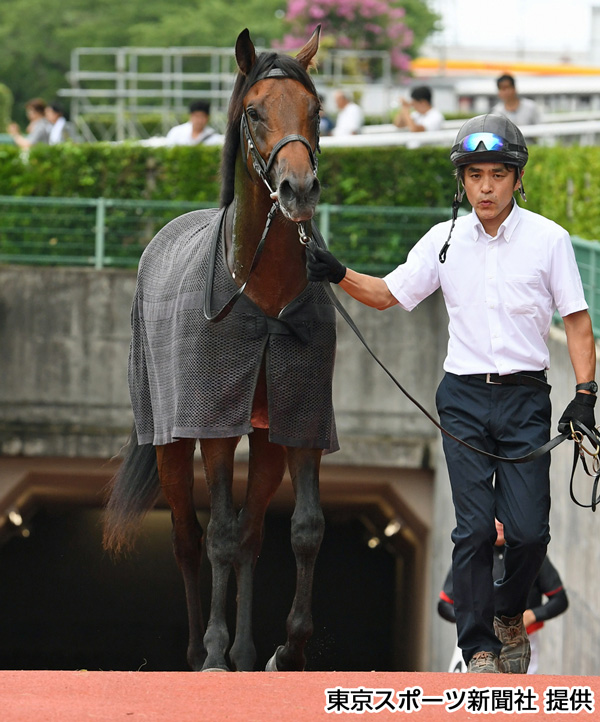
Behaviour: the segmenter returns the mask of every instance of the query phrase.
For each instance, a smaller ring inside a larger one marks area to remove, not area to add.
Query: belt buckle
[[[488,384],[495,385],[502,385],[502,383],[498,381],[491,381],[490,377],[491,377],[492,374],[491,373],[487,373],[485,382]]]

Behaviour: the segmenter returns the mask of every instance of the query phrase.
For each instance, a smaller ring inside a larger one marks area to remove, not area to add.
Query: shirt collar
[[[513,200],[513,206],[509,215],[499,227],[497,236],[503,235],[505,242],[510,242],[512,236],[519,222],[520,218],[521,210],[516,200]],[[476,242],[481,235],[483,237],[487,235],[474,209],[471,212],[473,238]]]

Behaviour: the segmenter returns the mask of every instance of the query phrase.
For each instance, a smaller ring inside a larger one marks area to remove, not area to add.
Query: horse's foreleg
[[[313,631],[312,614],[312,589],[315,563],[324,533],[324,519],[320,503],[318,478],[321,456],[321,450],[288,448],[289,468],[296,497],[296,503],[291,526],[291,541],[297,564],[296,591],[292,607],[287,620],[287,642],[277,650],[267,665],[267,671],[302,671],[305,666],[304,648]]]
[[[203,670],[228,670],[226,656],[229,643],[226,615],[227,589],[230,571],[236,559],[239,541],[239,527],[232,498],[233,464],[235,450],[239,438],[226,438],[224,439],[201,439],[201,449],[210,497],[211,516],[207,531],[206,547],[212,570],[212,590],[210,615],[204,640],[207,656],[203,666]]]
[[[235,566],[237,582],[237,612],[235,641],[231,649],[230,660],[237,671],[253,671],[256,655],[252,632],[252,608],[254,567],[262,546],[265,514],[270,501],[281,482],[285,469],[285,448],[268,442],[268,429],[255,429],[249,437],[250,449],[247,493],[244,505],[239,515],[240,531],[240,546]]]
[[[206,654],[203,646],[204,624],[201,606],[199,577],[202,547],[202,537],[203,531],[197,519],[193,498],[193,458],[196,439],[183,439],[176,442],[156,447],[158,470],[162,491],[171,509],[173,526],[172,535],[174,553],[184,581],[188,614],[189,636],[187,659],[192,670],[201,670]]]

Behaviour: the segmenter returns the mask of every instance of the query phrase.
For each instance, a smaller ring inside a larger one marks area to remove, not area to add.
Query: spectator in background
[[[210,113],[210,103],[198,100],[191,103],[189,107],[189,121],[180,125],[174,126],[168,133],[166,137],[166,145],[174,146],[179,145],[193,146],[194,145],[219,145],[223,143],[223,136],[209,125]]]
[[[539,643],[538,632],[544,626],[544,622],[558,616],[568,609],[568,598],[561,579],[557,570],[546,555],[529,594],[528,607],[525,611],[523,617],[531,647],[531,658],[528,669],[528,675],[537,673],[539,661]],[[439,616],[455,624],[453,581],[452,572],[450,568],[439,596],[438,610]],[[494,549],[493,580],[501,580],[504,575],[504,561],[505,547],[504,528],[501,522],[496,520],[497,539]],[[466,666],[459,651],[454,654],[449,671],[454,672],[466,672]],[[543,603],[544,595],[548,600]]]
[[[515,80],[513,76],[508,74],[504,74],[497,79],[498,94],[500,101],[493,108],[491,112],[495,114],[501,114],[507,117],[519,127],[539,124],[541,121],[541,116],[538,108],[535,102],[528,98],[524,98],[519,96],[516,90]]]
[[[339,112],[338,113],[332,135],[336,137],[360,133],[364,122],[364,117],[363,112],[359,105],[352,100],[346,92],[339,90],[334,93],[335,102]]]
[[[320,107],[319,111],[320,119],[320,127],[319,131],[321,136],[326,136],[331,135],[334,127],[334,124],[332,120],[326,112],[324,107],[325,103],[325,99],[323,95],[319,95]]]
[[[70,141],[71,142],[79,142],[80,140],[73,124],[65,118],[65,108],[59,102],[53,102],[46,106],[45,111],[45,116],[51,126],[49,137],[49,144],[54,145],[58,143]]]
[[[16,145],[25,150],[39,143],[48,144],[50,133],[50,125],[45,117],[46,102],[40,98],[35,98],[28,101],[25,106],[26,114],[29,121],[26,131],[27,135],[23,135],[20,131],[19,126],[15,123],[10,123],[7,128],[7,132],[11,135]]]
[[[405,127],[412,132],[421,132],[438,130],[442,128],[444,121],[444,117],[441,112],[432,106],[432,93],[430,88],[426,86],[419,86],[412,89],[410,95],[412,101],[408,101],[405,97],[401,99],[401,108],[394,119],[394,124],[398,127]]]

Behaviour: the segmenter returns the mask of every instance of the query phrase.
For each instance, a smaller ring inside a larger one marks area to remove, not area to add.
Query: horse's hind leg
[[[230,660],[237,671],[253,671],[256,653],[252,635],[252,605],[254,568],[262,545],[265,514],[270,501],[280,484],[284,474],[286,457],[284,447],[268,442],[268,429],[255,429],[249,436],[250,450],[248,484],[245,502],[239,515],[240,533],[240,546],[235,566],[237,581],[237,613],[235,641],[230,652]]]
[[[235,562],[239,543],[239,527],[232,496],[233,466],[235,449],[239,438],[226,438],[222,439],[201,439],[201,447],[205,471],[210,497],[211,516],[207,531],[206,547],[212,570],[212,590],[210,616],[204,640],[207,656],[203,666],[203,670],[229,670],[226,659],[229,642],[226,615],[227,589],[230,572]]]
[[[201,558],[203,532],[196,515],[193,498],[193,458],[196,439],[183,439],[176,442],[156,447],[158,470],[162,491],[171,509],[173,526],[172,537],[175,556],[183,578],[185,589],[188,614],[189,636],[187,659],[192,670],[201,670],[206,654],[203,645],[204,624],[201,608],[199,574]]]
[[[267,671],[302,671],[305,666],[304,648],[313,631],[312,614],[312,589],[315,563],[324,533],[324,519],[320,504],[319,485],[320,450],[288,448],[289,469],[296,497],[296,503],[291,526],[291,541],[297,564],[296,592],[291,610],[287,620],[287,641],[284,646],[280,646],[267,665]]]

